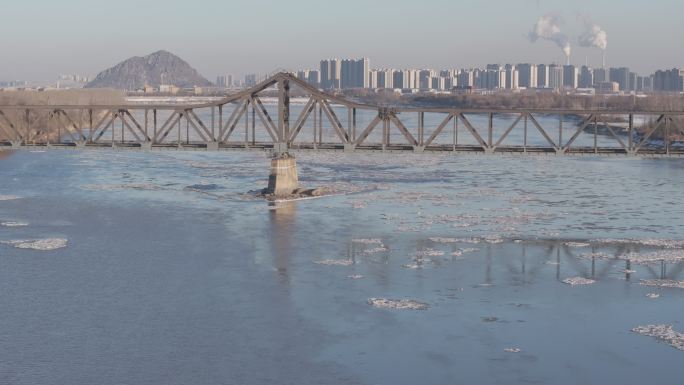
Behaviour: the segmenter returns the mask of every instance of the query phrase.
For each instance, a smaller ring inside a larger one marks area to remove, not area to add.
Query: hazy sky
[[[141,56],[163,48],[177,54],[211,80],[218,74],[232,73],[240,76],[248,72],[271,72],[277,69],[317,68],[319,59],[329,57],[370,57],[372,68],[458,68],[510,62],[564,62],[561,50],[549,41],[529,42],[525,37],[540,16],[551,12],[564,18],[563,31],[569,35],[573,44],[572,63],[583,64],[587,56],[591,65],[600,65],[600,50],[578,47],[577,40],[584,28],[577,15],[588,15],[608,33],[607,65],[625,65],[641,73],[684,65],[684,52],[682,48],[684,1],[678,0],[354,0],[134,0],[3,0],[0,22],[0,79],[53,80],[60,73],[94,74],[131,56]]]

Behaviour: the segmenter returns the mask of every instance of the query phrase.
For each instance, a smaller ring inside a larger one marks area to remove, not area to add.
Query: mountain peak
[[[160,50],[142,57],[134,56],[98,74],[94,80],[87,84],[85,88],[111,88],[127,90],[140,89],[146,85],[157,86],[164,84],[173,85],[183,88],[198,86],[208,86],[212,84],[203,77],[185,61],[176,55],[166,50]]]

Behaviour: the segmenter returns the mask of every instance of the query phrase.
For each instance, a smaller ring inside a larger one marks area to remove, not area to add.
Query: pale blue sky
[[[578,47],[577,40],[583,25],[577,18],[577,14],[587,14],[608,32],[607,65],[625,65],[641,73],[684,65],[684,50],[680,44],[684,33],[684,0],[396,0],[340,0],[336,1],[314,0],[164,0],[3,0],[0,18],[0,79],[52,80],[60,73],[79,73],[92,75],[131,56],[144,55],[159,49],[165,49],[178,54],[211,80],[224,73],[270,72],[278,68],[293,69],[316,67],[319,59],[329,57],[371,57],[371,67],[413,68],[454,68],[482,66],[488,63],[565,61],[560,50],[547,40],[532,44],[524,38],[539,16],[552,12],[564,18],[564,30],[573,40],[573,63],[583,64],[588,56],[590,64],[600,65],[600,50]]]

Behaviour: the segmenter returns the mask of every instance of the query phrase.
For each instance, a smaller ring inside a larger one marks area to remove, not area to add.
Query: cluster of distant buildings
[[[658,92],[677,93],[684,92],[684,69],[659,70],[649,76],[641,76],[626,67],[612,68],[592,68],[586,65],[536,64],[529,63],[511,64],[490,64],[482,68],[433,70],[434,69],[371,69],[368,57],[358,59],[330,59],[322,60],[318,69],[299,70],[295,72],[296,76],[316,87],[331,90],[354,89],[390,89],[405,93],[424,92],[480,93],[513,92],[521,90],[600,94],[637,93],[651,93]],[[240,82],[229,75],[217,77],[217,86],[224,87],[236,86],[251,87],[268,76],[249,74]]]
[[[0,81],[0,90],[4,89],[11,90],[39,90],[69,88],[81,88],[90,81],[90,77],[78,74],[60,74],[58,77],[56,82],[31,82],[23,80]]]

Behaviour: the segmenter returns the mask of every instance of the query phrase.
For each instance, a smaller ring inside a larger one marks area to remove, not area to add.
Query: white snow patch
[[[504,351],[510,353],[517,353],[521,352],[521,350],[520,348],[516,348],[512,347],[510,348],[505,348]]]
[[[676,349],[684,351],[684,334],[674,331],[672,325],[644,325],[646,326],[641,326],[631,329],[632,332],[642,335],[656,338],[657,339],[668,344]]]
[[[428,304],[409,299],[398,299],[376,298],[369,298],[367,302],[370,305],[377,308],[385,309],[408,310],[426,310],[429,308]]]
[[[574,286],[577,285],[589,285],[595,283],[595,280],[583,278],[584,277],[572,277],[562,280],[563,283]]]
[[[646,297],[652,299],[656,299],[660,297],[660,294],[656,293],[650,293],[646,294]]]
[[[21,199],[21,197],[13,195],[0,195],[0,201],[7,201]]]
[[[356,275],[349,275],[345,278],[356,280],[365,278],[364,277],[363,275],[358,275],[358,274]]]

